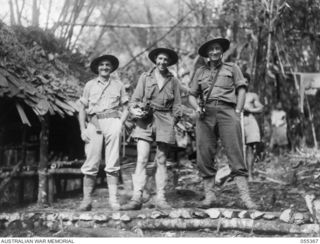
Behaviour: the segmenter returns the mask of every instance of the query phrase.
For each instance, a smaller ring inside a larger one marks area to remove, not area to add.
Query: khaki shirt
[[[209,97],[209,101],[218,99],[227,102],[236,104],[236,92],[239,87],[243,86],[247,89],[248,84],[241,71],[239,67],[234,63],[222,63],[221,69],[219,73],[215,84]],[[190,94],[196,97],[200,94],[199,87],[199,83],[205,100],[208,92],[213,81],[213,77],[214,77],[218,69],[212,69],[207,65],[198,68],[192,81],[191,84]]]
[[[100,82],[98,77],[87,82],[84,88],[83,94],[81,98],[80,97],[80,102],[84,105],[87,110],[87,113],[90,114],[101,113],[108,110],[116,110],[122,105],[128,102],[128,96],[125,91],[125,88],[121,81],[115,79],[110,77],[109,81],[105,83]]]
[[[130,106],[137,104],[137,103],[150,101],[153,106],[158,109],[168,110],[172,110],[174,116],[180,116],[181,110],[181,98],[180,93],[179,82],[169,71],[167,77],[167,78],[162,88],[160,90],[157,83],[154,72],[155,68],[152,68],[150,71],[143,73],[140,77],[135,90],[133,94],[131,99]]]

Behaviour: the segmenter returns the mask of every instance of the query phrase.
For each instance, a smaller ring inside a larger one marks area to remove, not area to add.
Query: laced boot
[[[137,175],[133,174],[132,177],[133,186],[134,190],[133,195],[130,201],[127,203],[121,206],[121,210],[140,210],[142,207],[142,202],[143,182],[145,182],[144,178],[139,180],[139,178]]]
[[[203,179],[204,185],[205,199],[200,202],[199,208],[207,209],[216,205],[217,201],[216,195],[215,194],[214,187],[215,183],[214,182],[214,178],[212,177],[208,177],[210,178],[205,178]]]
[[[95,178],[97,177],[90,175],[84,175],[83,184],[83,199],[79,207],[78,206],[78,211],[91,211],[92,207],[92,193],[94,188],[95,182]]]
[[[244,203],[247,208],[253,210],[258,208],[258,207],[251,198],[249,189],[247,180],[246,179],[244,176],[236,176],[235,179],[235,181],[237,185],[240,195],[240,197]]]
[[[155,207],[159,209],[170,209],[172,208],[168,203],[165,198],[164,194],[158,193],[155,200],[156,200],[155,203]]]
[[[116,211],[120,210],[120,205],[117,199],[118,180],[118,175],[115,175],[107,174],[107,181],[109,193],[109,203],[112,210]]]

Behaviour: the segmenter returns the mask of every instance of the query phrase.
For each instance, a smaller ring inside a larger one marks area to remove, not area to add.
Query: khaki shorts
[[[155,140],[157,142],[161,142],[169,144],[175,144],[176,142],[175,138],[174,123],[174,118],[170,112],[155,111],[152,118],[145,120],[139,119],[136,123],[136,127],[133,132],[132,137],[138,139],[142,139],[151,142]]]

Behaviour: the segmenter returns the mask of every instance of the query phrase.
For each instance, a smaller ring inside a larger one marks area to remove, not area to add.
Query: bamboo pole
[[[129,28],[148,29],[152,28],[161,29],[178,28],[189,29],[210,28],[218,28],[218,26],[216,25],[182,25],[178,27],[174,25],[165,25],[145,24],[118,24],[114,23],[106,24],[88,23],[82,24],[84,23],[75,23],[74,26],[94,27],[107,28]],[[58,22],[57,25],[66,26],[72,25],[70,24],[72,23],[65,22]]]

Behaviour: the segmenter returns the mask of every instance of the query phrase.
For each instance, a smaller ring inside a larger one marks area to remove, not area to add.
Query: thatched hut
[[[35,35],[39,40],[30,40],[30,38],[23,38],[31,31],[37,31],[43,33],[39,30],[27,30],[20,27],[14,30],[0,22],[0,109],[1,113],[0,120],[0,191],[14,192],[14,200],[8,198],[8,202],[31,200],[46,201],[48,189],[53,191],[52,187],[47,183],[50,178],[50,162],[64,161],[69,162],[83,158],[83,145],[81,140],[77,118],[77,100],[81,93],[81,86],[78,78],[80,74],[59,58],[59,54],[52,48],[44,49],[45,43],[38,38],[42,35]],[[26,181],[30,181],[33,186],[32,190],[24,191],[27,186]],[[43,188],[46,192],[42,194],[39,190]],[[26,199],[26,192],[32,192]],[[48,197],[52,200],[52,191]],[[50,39],[45,41],[50,44]]]

